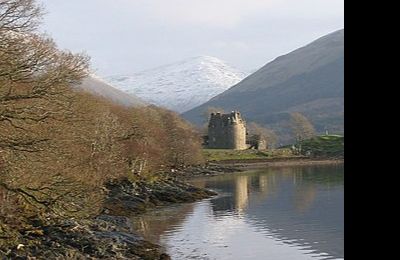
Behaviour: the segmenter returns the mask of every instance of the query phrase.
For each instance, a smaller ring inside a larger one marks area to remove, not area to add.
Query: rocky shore
[[[163,253],[162,248],[143,239],[129,230],[128,224],[122,225],[121,224],[128,221],[127,219],[118,219],[107,216],[103,220],[100,215],[98,218],[87,220],[64,220],[57,223],[34,226],[33,230],[27,230],[17,246],[6,251],[0,250],[0,256],[4,259],[108,259],[169,259],[167,255]],[[112,222],[119,222],[117,226]]]
[[[103,212],[93,219],[81,220],[72,219],[43,222],[38,220],[32,220],[29,228],[20,234],[19,243],[11,248],[0,248],[0,259],[7,259],[126,259],[170,259],[162,247],[147,241],[135,233],[128,217],[143,212],[152,207],[177,203],[192,202],[215,195],[214,192],[198,188],[172,178],[167,178],[151,182],[139,181],[134,183],[127,180],[122,180],[107,184],[108,196],[104,204]]]
[[[109,195],[104,206],[104,214],[122,216],[129,216],[144,212],[148,208],[176,203],[192,202],[216,195],[216,193],[205,189],[198,188],[173,178],[169,178],[153,182],[147,182],[141,181],[133,183],[127,180],[124,180],[107,184],[106,187],[109,191]]]

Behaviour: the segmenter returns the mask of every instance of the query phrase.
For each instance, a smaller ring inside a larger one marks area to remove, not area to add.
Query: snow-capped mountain
[[[134,94],[140,98],[150,103],[182,113],[206,102],[215,96],[223,92],[243,79],[247,74],[233,68],[224,62],[217,58],[208,56],[200,56],[148,70],[130,75],[123,75],[113,76],[106,78],[112,85],[128,93]]]

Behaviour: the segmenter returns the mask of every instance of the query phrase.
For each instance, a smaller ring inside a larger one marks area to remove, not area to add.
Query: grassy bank
[[[318,136],[302,141],[295,145],[289,145],[276,149],[263,151],[253,150],[241,150],[219,149],[203,149],[203,154],[207,162],[221,163],[226,162],[240,162],[249,163],[253,162],[288,161],[311,159],[317,160],[320,159],[340,159],[344,158],[344,137],[337,135],[321,135],[323,136]]]
[[[285,158],[302,157],[296,155],[288,148],[283,148],[281,149],[277,149],[265,151],[251,150],[241,150],[219,149],[204,149],[203,154],[206,160],[210,162],[218,162],[230,160],[253,160],[266,159],[281,158]]]

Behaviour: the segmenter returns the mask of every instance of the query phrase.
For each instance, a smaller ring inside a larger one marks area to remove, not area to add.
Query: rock
[[[119,227],[120,229],[128,231],[132,231],[133,229],[131,222],[128,217],[120,216],[102,215],[100,215],[96,217],[97,220],[101,220],[105,222]]]
[[[161,260],[169,260],[172,258],[168,255],[166,254],[161,254],[160,259]]]
[[[133,233],[125,231],[117,225],[113,225],[112,221],[125,227],[123,218],[111,216],[102,216],[92,220],[87,220],[77,221],[71,220],[44,227],[45,236],[37,237],[28,235],[23,238],[25,241],[17,246],[15,250],[11,250],[2,256],[0,249],[0,257],[7,259],[111,259],[162,259],[162,257],[166,257],[162,247],[146,241],[141,237]]]
[[[129,216],[143,212],[148,208],[175,203],[189,202],[193,202],[197,200],[207,198],[216,195],[214,192],[198,188],[183,182],[171,178],[167,178],[150,183],[142,181],[141,182],[133,183],[125,179],[120,181],[107,184],[107,188],[111,191],[106,199],[104,207],[110,215]]]

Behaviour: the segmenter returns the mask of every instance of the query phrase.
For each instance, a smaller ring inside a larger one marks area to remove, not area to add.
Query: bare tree
[[[202,162],[203,158],[201,152],[201,137],[196,133],[191,125],[179,118],[177,114],[173,112],[165,111],[163,114],[163,120],[167,133],[167,140],[169,159],[169,164],[175,168],[178,168],[187,165],[198,164]]]
[[[268,147],[275,147],[275,144],[276,146],[278,140],[278,136],[276,134],[273,130],[266,127],[264,127],[254,122],[251,122],[247,124],[248,135],[249,133],[251,139],[252,138],[258,138],[265,139],[268,145]]]
[[[43,11],[42,7],[37,4],[35,0],[0,0],[0,32],[16,32],[23,33],[30,32],[35,30],[39,24],[42,17]]]
[[[7,134],[0,135],[0,148],[37,150],[36,146],[44,142],[47,138],[29,137],[33,131],[28,127],[45,121],[56,114],[60,115],[69,103],[66,93],[71,94],[69,84],[78,82],[87,75],[88,59],[85,55],[75,55],[71,53],[58,50],[55,44],[50,38],[33,34],[31,31],[35,29],[38,21],[40,20],[41,10],[32,0],[1,0],[0,5],[0,113],[0,124],[4,124],[14,129],[15,136]]]
[[[316,132],[313,125],[309,119],[305,116],[302,114],[298,112],[294,112],[290,114],[290,126],[292,130],[293,136],[297,139],[295,140],[299,141],[310,138],[314,136]]]
[[[41,211],[48,210],[54,213],[78,211],[81,206],[76,203],[76,199],[83,196],[81,186],[77,185],[80,180],[72,175],[66,174],[65,162],[61,159],[66,156],[58,144],[57,127],[67,127],[60,120],[69,115],[73,94],[69,84],[78,82],[87,74],[88,66],[88,58],[83,55],[75,55],[71,53],[59,50],[50,38],[34,34],[41,16],[41,8],[32,0],[0,0],[0,159],[3,163],[0,170],[0,188],[6,201],[14,201],[24,205],[20,210],[26,212],[35,209]],[[81,198],[82,203],[87,199]]]

